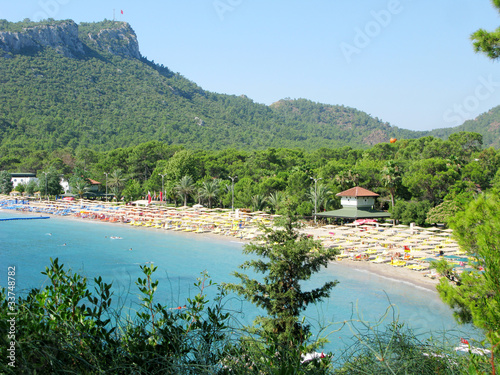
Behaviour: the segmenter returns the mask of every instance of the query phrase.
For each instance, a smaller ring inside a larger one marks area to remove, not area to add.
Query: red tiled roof
[[[87,180],[91,183],[89,184],[95,185],[100,184],[102,183],[97,181],[90,179]]]
[[[379,195],[373,192],[368,190],[361,187],[355,187],[336,194],[337,196],[344,197],[378,197]]]

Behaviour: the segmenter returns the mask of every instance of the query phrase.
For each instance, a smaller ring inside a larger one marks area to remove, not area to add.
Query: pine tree
[[[494,371],[494,356],[498,350],[500,340],[500,196],[496,193],[482,195],[472,202],[466,210],[456,215],[451,224],[460,247],[477,260],[472,266],[476,269],[471,272],[464,271],[461,275],[454,271],[454,266],[443,260],[436,265],[438,272],[444,276],[437,287],[443,301],[455,309],[455,318],[461,323],[472,323],[485,331],[486,337],[491,346],[491,363]]]
[[[262,237],[263,243],[258,244],[254,243],[245,246],[243,251],[247,254],[256,254],[258,258],[244,262],[239,268],[246,269],[251,268],[255,271],[264,275],[262,280],[250,279],[248,275],[238,272],[233,274],[241,280],[241,284],[229,284],[228,287],[267,312],[266,316],[258,316],[254,322],[256,331],[267,340],[281,347],[296,348],[304,344],[308,337],[310,328],[308,324],[300,321],[300,315],[310,304],[318,302],[329,296],[330,290],[336,285],[338,281],[330,281],[319,287],[310,291],[302,291],[301,282],[307,280],[322,267],[326,267],[329,261],[333,260],[338,251],[334,249],[325,249],[320,242],[304,234],[298,233],[299,226],[294,217],[287,215],[280,224],[284,227],[277,229],[264,228],[265,233]]]
[[[497,60],[500,56],[500,28],[497,28],[495,31],[489,32],[483,29],[479,29],[471,35],[475,52],[481,52],[487,55],[490,59]],[[493,6],[500,12],[500,0],[492,0]]]

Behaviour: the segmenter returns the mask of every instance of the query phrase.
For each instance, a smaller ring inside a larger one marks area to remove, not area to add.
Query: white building
[[[11,180],[13,184],[13,186],[14,190],[16,186],[20,184],[27,184],[31,181],[33,181],[38,182],[38,178],[37,178],[35,173],[11,173]]]

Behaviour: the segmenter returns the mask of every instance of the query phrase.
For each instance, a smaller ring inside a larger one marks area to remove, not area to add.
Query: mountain
[[[416,138],[430,134],[400,129],[358,110],[344,106],[320,104],[304,99],[291,100],[285,99],[268,106],[256,103],[245,96],[226,95],[209,92],[182,76],[141,56],[136,35],[130,25],[124,22],[108,21],[76,24],[72,20],[13,23],[0,19],[0,153],[12,153],[19,149],[50,150],[81,147],[102,150],[131,146],[153,140],[182,145],[188,148],[221,149],[230,148],[261,149],[271,147],[301,148],[311,150],[322,147],[342,147],[367,148],[379,142],[386,142],[391,138]]]
[[[480,115],[473,120],[465,121],[462,125],[452,128],[436,129],[429,132],[429,135],[442,138],[446,138],[451,134],[460,131],[476,132],[483,135],[483,144],[487,147],[493,147],[499,150],[500,146],[500,106],[497,106]]]

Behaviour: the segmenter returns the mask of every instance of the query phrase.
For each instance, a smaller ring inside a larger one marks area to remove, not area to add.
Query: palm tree
[[[255,211],[259,211],[263,209],[265,207],[266,203],[266,198],[263,196],[259,194],[258,194],[252,197],[252,210]]]
[[[210,209],[211,207],[211,203],[213,199],[216,199],[219,193],[220,189],[220,180],[218,179],[215,179],[203,182],[201,189],[201,196],[206,199],[208,200],[208,205]]]
[[[387,188],[390,194],[391,198],[391,207],[394,208],[395,204],[395,194],[398,187],[401,183],[401,176],[399,166],[392,161],[388,161],[382,170],[382,174],[381,176],[383,185]]]
[[[75,189],[76,194],[77,194],[82,198],[85,193],[89,191],[90,187],[90,185],[86,180],[82,178],[79,178],[75,181],[74,182],[72,187]]]
[[[119,199],[124,188],[127,180],[127,177],[126,177],[121,169],[115,169],[108,178],[108,186],[110,186],[113,193],[114,194],[116,199]]]
[[[325,184],[317,184],[317,186],[311,186],[310,191],[308,195],[310,197],[311,201],[320,212],[322,208],[326,208],[331,201],[330,197],[332,193]]]
[[[199,204],[203,203],[202,202],[203,197],[202,192],[202,188],[197,186],[195,186],[193,190],[190,194],[194,201],[195,201]]]
[[[279,210],[282,206],[285,200],[285,196],[283,192],[279,191],[275,191],[275,192],[270,194],[270,195],[267,199],[267,201],[273,209],[275,213],[279,211]]]
[[[191,176],[187,175],[184,175],[175,186],[175,190],[178,194],[184,198],[184,206],[188,205],[187,204],[187,199],[190,194],[195,190],[195,187],[194,182]]]

